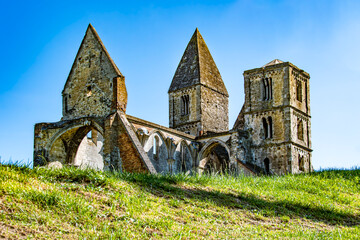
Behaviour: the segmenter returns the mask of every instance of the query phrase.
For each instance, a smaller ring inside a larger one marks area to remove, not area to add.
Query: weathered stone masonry
[[[290,63],[275,60],[262,67],[244,71],[245,102],[233,127],[229,131],[228,108],[228,93],[219,71],[200,32],[196,29],[187,46],[169,88],[169,122],[170,128],[158,125],[126,114],[127,96],[125,78],[114,63],[94,28],[89,25],[75,59],[63,91],[63,116],[60,122],[52,123],[39,123],[35,125],[34,152],[34,166],[42,165],[55,161],[80,167],[90,167],[105,170],[114,170],[134,172],[166,173],[223,172],[250,174],[262,173],[277,174],[307,172],[312,170],[311,153],[309,74]]]

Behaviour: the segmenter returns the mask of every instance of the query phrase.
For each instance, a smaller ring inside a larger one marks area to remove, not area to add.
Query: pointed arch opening
[[[158,173],[167,173],[168,171],[168,148],[165,141],[164,135],[159,131],[152,131],[147,139],[144,144],[144,150]]]
[[[192,172],[193,170],[193,160],[191,152],[189,147],[185,141],[180,141],[182,142],[179,142],[174,153],[173,160],[174,158],[175,162],[172,166],[172,172],[175,173],[184,173],[188,174]]]
[[[84,126],[82,123],[80,126],[72,126],[67,129],[62,129],[55,135],[46,148],[49,149],[49,153],[48,160],[51,162],[58,161],[62,163],[84,168],[93,168],[99,170],[103,170],[104,166],[103,151],[103,146],[104,140],[103,136],[99,130],[95,127],[91,125]]]
[[[91,168],[101,170],[103,170],[104,166],[104,161],[103,156],[104,158],[103,148],[104,142],[104,138],[101,133],[100,133],[94,129],[90,129],[82,139],[77,148],[74,159],[75,160],[69,159],[71,163],[75,166],[83,168]]]
[[[208,174],[229,173],[230,161],[230,150],[226,144],[219,140],[212,139],[202,149],[199,154],[199,172]]]

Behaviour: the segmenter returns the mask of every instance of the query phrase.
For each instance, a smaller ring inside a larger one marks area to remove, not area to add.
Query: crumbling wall
[[[111,111],[112,106],[117,107],[112,103],[118,99],[115,98],[121,99],[122,103],[115,103],[119,107],[126,108],[127,95],[123,77],[113,62],[102,43],[95,30],[89,26],[74,62],[70,73],[62,93],[63,97],[63,119],[65,120],[88,116],[106,117]],[[113,94],[115,91],[115,97]]]

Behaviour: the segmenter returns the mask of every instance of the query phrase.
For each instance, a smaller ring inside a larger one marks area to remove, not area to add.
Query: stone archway
[[[150,160],[158,173],[167,173],[168,171],[168,165],[167,161],[168,157],[168,148],[166,144],[164,136],[161,132],[157,131],[154,131],[150,133],[148,138],[144,145],[144,150],[147,154]]]
[[[174,161],[171,166],[172,170],[171,172],[174,173],[184,173],[188,174],[192,173],[193,167],[193,161],[191,152],[189,147],[186,143],[185,141],[180,141],[177,145],[173,155],[173,159]]]
[[[220,140],[213,139],[208,142],[204,146],[199,153],[198,158],[198,168],[199,173],[228,173],[230,165],[230,149],[225,143]]]
[[[94,168],[102,170],[104,165],[103,158],[103,146],[104,142],[103,133],[103,128],[95,122],[88,120],[79,120],[57,131],[46,145],[47,153],[47,161],[50,162],[58,161],[64,164],[68,164],[78,166]]]

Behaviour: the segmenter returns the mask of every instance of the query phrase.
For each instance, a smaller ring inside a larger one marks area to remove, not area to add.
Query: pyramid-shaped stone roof
[[[270,62],[264,65],[263,67],[265,67],[278,64],[281,63],[282,63],[284,62],[278,59],[275,59]]]
[[[180,89],[196,85],[203,85],[208,87],[218,92],[228,96],[228,93],[219,71],[215,63],[205,42],[197,27],[187,46],[178,66],[174,76],[168,92],[172,92]]]

